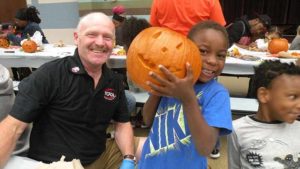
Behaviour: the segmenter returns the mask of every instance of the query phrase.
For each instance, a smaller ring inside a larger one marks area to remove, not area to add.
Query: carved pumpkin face
[[[33,53],[37,51],[37,46],[36,42],[35,42],[32,40],[28,39],[22,43],[22,47],[23,51],[29,53]]]
[[[284,38],[273,38],[269,43],[268,45],[268,49],[271,54],[277,54],[279,52],[283,51],[287,51],[289,47],[288,46],[288,40]]]
[[[0,38],[0,48],[8,48],[9,46],[10,45],[8,40],[4,38]]]
[[[181,78],[185,77],[186,73],[186,62],[189,62],[191,65],[193,70],[194,82],[196,82],[199,77],[201,71],[202,61],[200,53],[198,47],[190,40],[181,34],[166,28],[156,27],[151,27],[144,30],[137,35],[131,44],[128,51],[127,56],[127,70],[130,78],[135,84],[144,89],[150,91],[150,87],[146,85],[146,81],[150,81],[158,85],[158,83],[150,78],[149,71],[152,71],[162,76],[164,75],[161,72],[158,67],[160,65],[164,65],[170,71],[178,77]]]

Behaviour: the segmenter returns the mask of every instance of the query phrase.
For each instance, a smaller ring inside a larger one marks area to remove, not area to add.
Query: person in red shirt
[[[222,10],[219,0],[196,0],[198,1],[191,0],[185,1],[179,0],[154,0],[151,8],[150,21],[151,25],[154,26],[166,27],[186,35],[192,26],[202,21],[208,20],[212,20],[225,27],[226,23]]]

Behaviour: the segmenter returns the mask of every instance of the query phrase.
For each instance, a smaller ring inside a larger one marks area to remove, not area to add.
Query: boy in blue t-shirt
[[[144,119],[147,125],[153,125],[143,148],[141,158],[138,165],[139,169],[169,169],[187,169],[207,169],[207,163],[206,157],[211,153],[215,145],[219,135],[225,135],[230,133],[232,128],[232,123],[230,107],[230,99],[228,91],[220,84],[215,79],[222,71],[224,67],[228,45],[228,36],[224,27],[212,21],[204,21],[194,26],[189,32],[188,37],[195,42],[199,49],[202,56],[202,69],[198,81],[194,85],[191,66],[187,63],[187,73],[186,77],[182,79],[178,78],[166,69],[165,67],[161,66],[161,70],[167,78],[163,78],[153,72],[150,73],[151,77],[158,81],[163,86],[158,86],[150,82],[148,83],[155,94],[152,94],[144,105],[143,113]]]

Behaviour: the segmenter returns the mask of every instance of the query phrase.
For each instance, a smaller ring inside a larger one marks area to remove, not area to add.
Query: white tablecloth
[[[250,55],[259,58],[259,60],[253,61],[249,61],[240,59],[233,57],[227,57],[226,60],[225,66],[222,73],[224,74],[237,75],[253,75],[254,73],[254,66],[258,66],[262,61],[267,60],[279,60],[282,62],[294,62],[297,60],[295,59],[289,59],[272,57],[269,53],[265,52],[259,52],[243,49],[235,45],[232,46],[232,47],[227,50],[230,51],[234,48],[237,48],[242,55]],[[288,51],[291,52],[300,52],[298,51]]]
[[[26,53],[19,49],[21,48],[15,49],[6,49],[0,48],[0,64],[1,64],[7,67],[32,67],[36,68],[47,62],[63,57],[71,55],[73,55],[74,52],[76,47],[72,45],[68,45],[64,47],[53,47],[55,46],[51,44],[47,44],[45,45],[44,46],[44,50],[43,50],[39,52],[31,53]]]
[[[274,60],[278,60],[279,58],[273,57],[272,57],[266,52],[261,52],[251,51],[244,49],[241,48],[235,45],[232,46],[232,47],[227,50],[230,51],[234,48],[238,48],[239,52],[244,55],[251,55],[259,58],[259,60],[255,61],[249,61],[240,59],[233,57],[227,57],[226,59],[225,66],[222,72],[223,74],[237,76],[253,75],[254,73],[254,66],[258,66],[263,60],[269,60],[273,59]],[[126,56],[111,56],[110,60],[108,62],[110,66],[111,67],[115,68],[126,67]],[[286,59],[280,58],[281,62],[293,62],[297,60],[295,59]],[[300,54],[300,51],[293,51],[295,52],[299,52]]]
[[[44,46],[44,50],[43,50],[39,52],[31,53],[26,53],[19,49],[21,48],[15,49],[8,49],[0,48],[0,64],[4,65],[6,67],[30,67],[37,68],[41,66],[43,64],[50,61],[60,58],[68,56],[73,55],[76,48],[76,46],[72,45],[68,45],[64,47],[56,47],[55,48],[53,44],[45,44]],[[126,65],[126,56],[124,56],[112,55],[108,61],[108,65],[113,68],[118,68],[125,67]]]
[[[18,49],[6,49],[0,48],[0,64],[1,64],[7,67],[38,67],[45,63],[58,58],[64,57],[69,55],[73,55],[76,46],[56,47],[50,44],[46,45],[44,51],[33,53],[26,53]],[[233,45],[229,50],[230,51],[234,47],[238,48],[240,53],[255,56],[260,58],[260,60],[254,61],[248,61],[239,59],[232,57],[227,57],[224,69],[222,73],[227,74],[238,76],[239,75],[252,75],[254,72],[253,66],[259,65],[263,60],[270,59],[278,59],[278,58],[267,56],[270,55],[266,52],[258,52],[246,50]],[[109,60],[107,62],[108,66],[112,68],[126,68],[126,56],[111,55]],[[295,59],[279,59],[283,62],[290,62],[295,61]],[[6,53],[12,51],[14,53]]]

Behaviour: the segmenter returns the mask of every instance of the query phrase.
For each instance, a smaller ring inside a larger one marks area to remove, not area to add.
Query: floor
[[[220,152],[221,156],[220,157],[216,159],[208,158],[208,164],[210,168],[211,169],[225,169],[229,168],[227,166],[227,141],[225,136],[221,137],[221,147]]]

